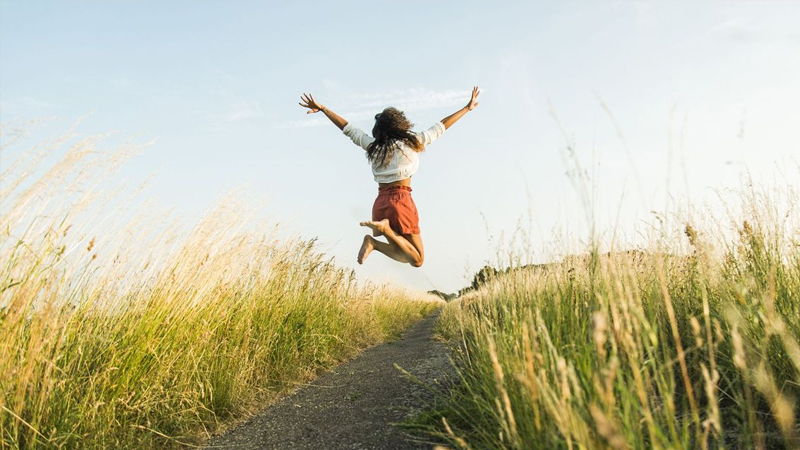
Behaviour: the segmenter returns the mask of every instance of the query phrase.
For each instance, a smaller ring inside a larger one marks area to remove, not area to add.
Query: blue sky
[[[715,190],[736,186],[745,170],[770,177],[775,167],[797,167],[800,145],[800,2],[633,2],[611,1],[557,2],[391,2],[369,1],[315,2],[200,1],[3,1],[0,5],[0,123],[49,118],[36,132],[48,136],[60,134],[79,118],[91,114],[77,129],[84,135],[119,130],[122,135],[157,141],[125,168],[126,176],[144,178],[157,171],[150,191],[164,207],[174,206],[191,219],[229,190],[245,185],[250,196],[265,198],[270,215],[307,238],[316,236],[341,265],[354,267],[360,279],[391,280],[413,287],[454,291],[466,284],[472,272],[494,257],[501,234],[513,232],[520,218],[531,210],[530,238],[537,259],[550,258],[566,236],[585,241],[587,226],[567,145],[568,141],[596,187],[595,204],[598,227],[603,230],[618,224],[634,237],[634,226],[665,207],[669,197],[699,202]],[[375,253],[362,268],[354,261],[363,232],[356,223],[369,217],[376,189],[363,153],[321,115],[308,115],[296,104],[304,91],[366,131],[373,115],[387,106],[400,106],[421,130],[466,104],[473,84],[482,87],[481,104],[427,149],[412,184],[420,215],[427,262],[421,270],[399,265]],[[0,163],[14,158],[13,148],[0,155]]]

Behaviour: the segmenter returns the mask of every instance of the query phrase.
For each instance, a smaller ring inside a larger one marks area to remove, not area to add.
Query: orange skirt
[[[414,202],[411,196],[412,189],[407,186],[389,186],[387,187],[379,187],[379,192],[372,209],[372,220],[377,221],[388,219],[391,229],[399,234],[420,234],[418,211]]]

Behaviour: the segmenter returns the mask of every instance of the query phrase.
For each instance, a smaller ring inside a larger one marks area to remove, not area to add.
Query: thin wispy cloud
[[[286,129],[291,128],[301,128],[312,127],[322,125],[329,122],[328,118],[323,116],[322,118],[316,117],[310,118],[303,120],[294,120],[284,121],[280,122],[275,125],[276,128]]]
[[[788,31],[784,29],[776,29],[765,24],[748,19],[739,17],[718,24],[710,28],[707,32],[708,35],[717,38],[732,41],[738,43],[751,43],[759,41],[786,42],[800,42],[800,34],[796,31]]]
[[[31,117],[57,113],[64,108],[62,104],[54,102],[44,98],[27,96],[19,96],[8,99],[4,98],[0,99],[1,108],[4,116],[12,118],[16,116],[25,117]]]
[[[740,41],[745,41],[751,38],[755,35],[755,30],[754,25],[742,18],[735,18],[716,25],[710,28],[707,32],[708,35]]]
[[[260,102],[256,100],[241,100],[228,103],[224,109],[214,111],[206,109],[190,111],[188,116],[201,117],[205,124],[213,129],[218,129],[224,125],[239,123],[259,118],[264,117],[264,113]]]
[[[353,103],[357,105],[356,109],[362,109],[367,108],[371,109],[392,106],[409,111],[416,111],[440,108],[453,105],[467,101],[469,92],[464,90],[459,90],[437,91],[419,88],[412,88],[401,90],[394,90],[389,92],[360,94],[351,97]]]
[[[453,90],[439,91],[421,88],[411,88],[407,89],[399,89],[383,92],[363,93],[347,95],[332,95],[333,102],[337,103],[342,110],[336,112],[348,120],[356,121],[370,118],[386,107],[392,106],[407,112],[413,112],[451,107],[467,103],[469,99],[469,90]],[[304,119],[280,121],[274,127],[279,128],[297,128],[318,126],[328,123],[328,119],[324,117],[309,117]],[[336,97],[342,97],[338,102]]]
[[[232,103],[228,112],[224,115],[223,120],[227,122],[236,122],[262,116],[263,114],[261,108],[260,102],[253,100],[246,100]]]

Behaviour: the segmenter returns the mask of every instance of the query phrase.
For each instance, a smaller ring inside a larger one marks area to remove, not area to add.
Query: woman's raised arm
[[[473,89],[471,99],[467,105],[461,109],[450,115],[441,120],[442,124],[446,127],[444,128],[447,129],[451,126],[463,116],[467,112],[472,110],[478,106],[477,98],[480,91],[476,85]]]
[[[342,131],[348,123],[347,121],[322,105],[317,103],[310,94],[304,94],[301,97],[302,102],[298,104],[303,107],[308,108],[307,114],[314,113],[321,111]]]

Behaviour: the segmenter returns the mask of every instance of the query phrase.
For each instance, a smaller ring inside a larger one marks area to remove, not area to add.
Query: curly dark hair
[[[421,141],[410,131],[414,124],[409,121],[403,112],[393,107],[388,107],[375,116],[375,124],[372,130],[372,133],[375,140],[368,146],[366,155],[368,160],[373,164],[378,161],[381,166],[387,164],[393,153],[397,141],[403,141],[416,152],[420,152],[425,149]]]

